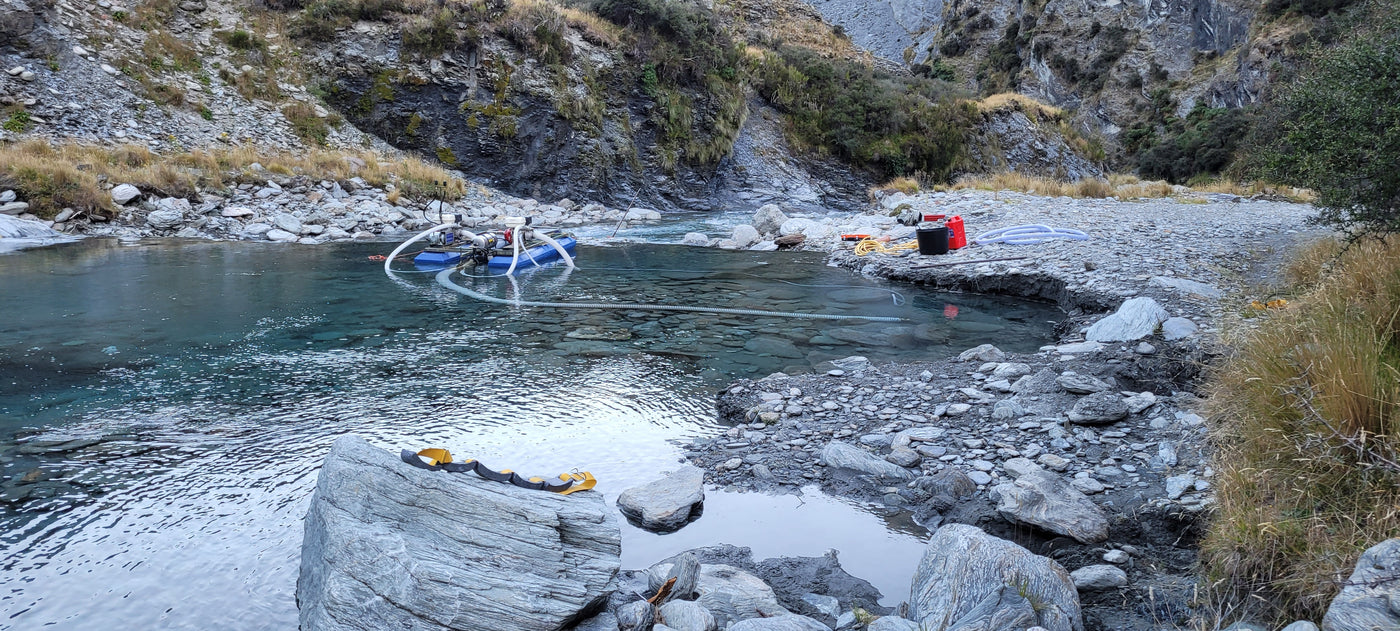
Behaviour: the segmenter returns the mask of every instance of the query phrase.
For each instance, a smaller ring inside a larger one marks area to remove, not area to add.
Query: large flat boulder
[[[1148,297],[1136,297],[1125,301],[1116,312],[1094,323],[1086,332],[1086,340],[1094,342],[1119,342],[1136,340],[1153,334],[1161,323],[1169,318],[1169,314],[1154,300]]]
[[[1083,543],[1096,543],[1108,540],[1108,523],[1106,517],[1096,504],[1057,474],[1046,471],[1038,466],[1028,463],[1029,467],[1022,471],[1007,471],[1018,476],[1013,483],[1002,484],[993,488],[993,495],[999,497],[998,510],[1008,520],[1034,525],[1059,534],[1069,536]]]
[[[1321,627],[1323,631],[1371,631],[1381,629],[1400,629],[1400,538],[1391,538],[1366,550],[1357,562],[1354,572],[1344,584],[1342,591],[1333,601],[1323,619]]]
[[[829,467],[847,469],[883,478],[898,480],[909,480],[915,477],[910,470],[889,462],[853,445],[833,441],[826,446],[821,453],[821,458]]]
[[[704,500],[704,471],[690,465],[686,465],[658,480],[625,490],[618,498],[617,504],[621,512],[644,529],[667,532],[678,529],[686,524],[694,511]]]
[[[306,520],[297,598],[302,630],[395,630],[554,631],[584,618],[606,598],[620,564],[620,529],[599,493],[585,492],[566,496],[487,481],[475,475],[423,470],[401,462],[397,455],[372,446],[359,437],[345,436],[336,440],[320,472]]]
[[[1002,631],[1021,631],[1036,624],[1050,631],[1084,631],[1077,591],[1067,571],[1053,560],[1034,554],[1011,542],[988,535],[976,527],[962,524],[949,524],[938,529],[928,543],[912,582],[909,617],[926,629],[998,629]]]

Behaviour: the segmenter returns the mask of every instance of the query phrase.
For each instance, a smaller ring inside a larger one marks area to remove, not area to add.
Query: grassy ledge
[[[270,175],[305,176],[315,180],[340,180],[357,177],[378,188],[393,184],[400,194],[411,199],[440,195],[449,200],[459,199],[465,192],[465,184],[445,170],[411,156],[389,156],[367,151],[313,150],[296,154],[247,146],[159,155],[140,145],[99,146],[74,143],[54,144],[42,139],[34,139],[0,147],[0,189],[15,189],[31,207],[31,213],[50,219],[65,207],[91,214],[110,214],[112,205],[108,188],[121,183],[133,184],[146,193],[193,199],[202,191],[219,191],[236,184],[265,182]]]
[[[1222,601],[1256,603],[1264,614],[1281,622],[1320,619],[1365,548],[1400,533],[1400,236],[1359,241],[1344,249],[1333,241],[1322,242],[1300,256],[1288,271],[1295,298],[1293,306],[1271,313],[1216,370],[1210,402],[1214,442],[1218,509],[1202,546],[1202,560],[1211,584],[1222,589]]]

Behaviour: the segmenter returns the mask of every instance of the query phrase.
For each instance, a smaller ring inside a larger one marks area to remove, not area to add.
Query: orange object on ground
[[[956,215],[947,219],[945,223],[949,230],[949,249],[959,249],[967,246],[966,236],[964,230],[964,224],[960,215]]]
[[[841,241],[860,241],[869,238],[869,234],[841,234]]]

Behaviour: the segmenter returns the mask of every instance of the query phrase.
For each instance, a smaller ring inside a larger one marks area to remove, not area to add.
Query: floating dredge
[[[562,261],[569,267],[574,267],[573,256],[577,242],[574,238],[561,232],[531,228],[531,217],[505,217],[503,231],[475,233],[461,227],[461,216],[443,215],[440,224],[409,239],[395,249],[385,262],[386,273],[390,265],[410,244],[426,239],[428,246],[412,259],[417,268],[440,269],[471,263],[497,269],[505,268],[505,275],[512,275],[523,260],[536,266],[555,261]]]

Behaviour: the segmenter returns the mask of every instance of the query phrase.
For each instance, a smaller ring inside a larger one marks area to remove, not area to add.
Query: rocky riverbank
[[[762,211],[735,235],[806,236],[804,246],[832,248],[831,262],[864,274],[964,291],[992,292],[1056,301],[1068,314],[1060,340],[1034,354],[1007,354],[989,345],[968,350],[954,359],[899,365],[873,365],[858,356],[830,363],[821,375],[778,375],[733,384],[719,394],[718,411],[733,426],[724,436],[694,442],[686,455],[713,483],[736,489],[789,492],[815,482],[827,493],[859,500],[895,520],[913,520],[931,530],[948,523],[970,524],[1055,559],[1073,572],[1089,629],[1155,629],[1165,624],[1184,624],[1201,613],[1193,571],[1196,538],[1212,503],[1205,421],[1195,392],[1200,374],[1218,351],[1221,322],[1233,318],[1288,251],[1321,233],[1300,229],[1310,206],[1218,196],[1132,201],[1043,198],[1011,193],[961,192],[892,198],[865,216],[820,220],[779,217]],[[979,245],[937,258],[912,253],[856,255],[833,237],[857,229],[897,240],[913,232],[882,211],[963,215],[971,233],[1030,223],[1084,230],[1089,241],[1056,240],[1034,245]]]

